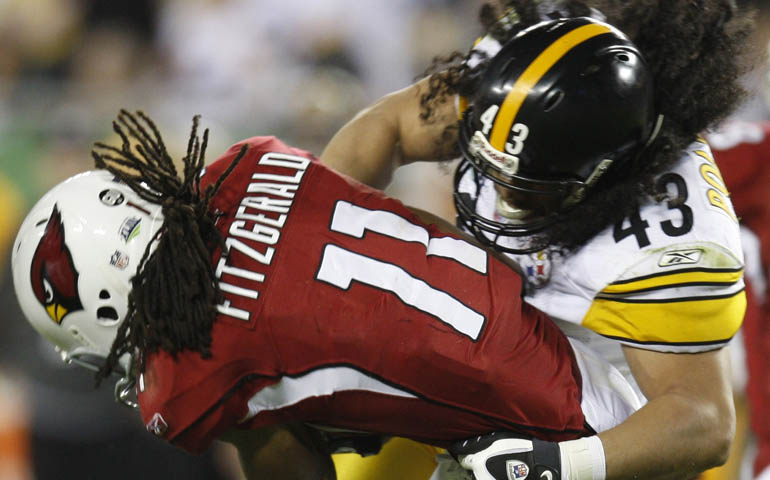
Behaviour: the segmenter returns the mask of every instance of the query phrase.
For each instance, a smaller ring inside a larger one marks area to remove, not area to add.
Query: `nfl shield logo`
[[[529,467],[524,463],[518,460],[507,460],[506,463],[506,469],[508,480],[524,480],[528,475],[529,471]]]

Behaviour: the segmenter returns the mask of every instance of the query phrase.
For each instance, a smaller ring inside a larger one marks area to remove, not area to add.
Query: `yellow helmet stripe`
[[[527,68],[517,81],[506,97],[499,111],[490,136],[490,144],[497,150],[504,151],[504,146],[517,114],[522,104],[529,92],[554,64],[576,46],[596,36],[612,32],[610,27],[599,24],[589,24],[577,28],[567,33],[555,41],[540,54]]]

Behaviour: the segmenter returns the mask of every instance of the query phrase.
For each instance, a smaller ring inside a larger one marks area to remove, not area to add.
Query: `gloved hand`
[[[557,443],[524,438],[509,433],[501,432],[484,435],[463,441],[455,443],[449,450],[458,460],[462,467],[472,472],[476,480],[522,480],[526,479],[537,480],[561,480],[561,463],[559,447]]]

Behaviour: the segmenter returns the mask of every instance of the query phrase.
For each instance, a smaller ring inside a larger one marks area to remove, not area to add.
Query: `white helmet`
[[[106,170],[94,170],[71,177],[49,191],[32,209],[23,222],[13,247],[12,258],[13,281],[18,300],[27,319],[37,331],[54,344],[64,360],[93,369],[100,368],[109,352],[120,324],[127,312],[127,301],[131,286],[130,282],[149,242],[163,223],[162,206],[142,200],[136,193]],[[129,403],[126,396],[133,387],[130,355],[124,355],[119,361],[122,377],[115,391],[125,403]]]

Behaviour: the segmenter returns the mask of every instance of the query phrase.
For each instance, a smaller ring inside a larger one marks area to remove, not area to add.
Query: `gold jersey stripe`
[[[691,284],[720,284],[729,285],[737,282],[741,279],[743,272],[742,268],[734,270],[702,270],[673,273],[645,277],[635,280],[614,283],[607,286],[599,293],[604,294],[625,294],[648,290],[684,286]]]
[[[506,97],[499,111],[490,136],[490,144],[499,151],[504,151],[504,146],[517,114],[529,92],[546,73],[550,70],[552,66],[572,49],[578,45],[596,36],[612,32],[609,27],[597,24],[589,24],[577,28],[567,33],[555,41],[542,52],[527,68],[518,79]]]
[[[699,300],[695,299],[672,303],[632,303],[618,302],[605,299],[595,299],[582,322],[583,326],[601,335],[643,344],[700,344],[717,343],[727,341],[736,333],[742,322],[746,307],[746,293],[742,290],[732,296]]]

